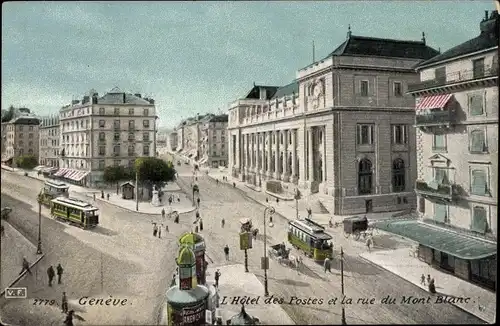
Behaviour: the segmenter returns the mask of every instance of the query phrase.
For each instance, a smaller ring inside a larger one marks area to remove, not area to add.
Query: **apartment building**
[[[400,210],[416,206],[413,185],[416,178],[415,131],[413,127],[415,98],[406,94],[407,86],[419,80],[413,66],[437,55],[437,51],[426,45],[424,36],[421,41],[407,41],[356,36],[349,31],[346,40],[326,57],[298,71],[296,80],[284,87],[254,85],[247,95],[231,104],[229,112],[229,165],[234,176],[255,185],[274,180],[289,189],[299,188],[304,193],[320,193],[334,197],[334,214],[341,215]]]
[[[2,131],[2,163],[16,167],[16,158],[26,155],[30,155],[35,156],[38,160],[39,152],[39,130],[40,120],[26,108],[20,108],[15,111],[14,117],[9,122],[3,122],[1,127]]]
[[[74,100],[71,104],[61,108],[59,117],[61,126],[60,151],[61,160],[60,165],[61,169],[55,174],[72,182],[95,185],[102,182],[104,168],[108,166],[133,166],[136,157],[155,156],[156,152],[156,111],[153,99],[142,98],[141,94],[133,94],[125,92],[116,87],[101,97],[93,89],[80,100]]]
[[[168,142],[167,146],[173,151],[175,151],[177,149],[178,139],[178,135],[177,131],[174,130],[167,135],[167,139],[166,141]]]
[[[203,165],[205,164],[211,167],[216,168],[220,166],[226,167],[228,160],[228,142],[227,133],[228,115],[224,114],[217,115],[209,114],[200,123],[200,157],[198,164]]]
[[[418,197],[418,211],[422,221],[389,222],[390,230],[419,242],[419,257],[431,265],[454,274],[459,277],[492,289],[496,289],[496,279],[498,172],[498,11],[487,13],[480,23],[480,35],[461,44],[419,65],[420,82],[410,85],[408,91],[417,98],[415,125],[417,132],[417,153],[418,179],[414,187]]]
[[[59,148],[60,136],[59,132],[60,128],[58,114],[53,116],[42,117],[39,129],[40,130],[39,137],[39,164],[44,165],[48,167],[59,167]]]

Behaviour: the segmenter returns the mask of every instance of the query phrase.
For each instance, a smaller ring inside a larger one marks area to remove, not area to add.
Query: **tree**
[[[15,160],[16,166],[22,169],[31,169],[35,168],[38,164],[38,161],[36,157],[32,155],[24,155],[17,157]]]
[[[122,166],[110,166],[105,168],[103,178],[104,181],[111,184],[116,182],[117,190],[117,195],[119,192],[119,182],[121,181],[130,180],[131,178],[131,171],[128,169],[126,169]]]
[[[1,122],[8,122],[14,118],[15,110],[15,109],[11,104],[8,109],[7,111],[3,111],[2,113]]]
[[[173,163],[170,161],[165,161],[155,157],[145,157],[136,159],[135,164],[135,171],[137,172],[137,176],[138,180],[142,185],[147,187],[151,193],[154,184],[161,189],[166,182],[170,181],[175,180],[175,176],[176,172]]]

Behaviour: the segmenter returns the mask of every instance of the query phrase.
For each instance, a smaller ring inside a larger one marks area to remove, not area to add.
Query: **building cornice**
[[[460,60],[463,59],[473,56],[488,52],[491,52],[498,48],[498,46],[494,46],[496,47],[493,47],[474,52],[458,56],[440,61],[434,62],[426,65],[418,66],[416,69],[417,73],[418,71],[430,68],[447,63]]]

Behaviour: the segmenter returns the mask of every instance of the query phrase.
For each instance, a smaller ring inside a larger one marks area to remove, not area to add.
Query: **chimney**
[[[72,100],[72,105],[78,104],[79,102],[79,100]]]
[[[88,102],[89,102],[90,97],[88,96],[84,96],[82,102],[82,104],[84,104]]]
[[[92,104],[97,104],[98,101],[97,100],[98,96],[97,98],[97,93],[95,93],[92,97]]]
[[[155,100],[153,99],[148,99],[149,103],[153,105],[155,104]]]
[[[489,18],[488,15],[488,11],[485,11],[485,17],[480,23],[480,29],[481,33],[495,33],[496,31],[496,19],[498,16],[498,12],[493,11],[491,16]]]
[[[133,95],[137,97],[139,98],[143,98],[142,97],[140,93],[137,93]]]
[[[127,94],[123,93],[123,103],[126,103],[126,95]]]
[[[260,87],[259,90],[260,91],[259,94],[260,92],[259,96],[260,100],[265,100],[267,97],[267,92],[265,88],[264,87]]]
[[[488,20],[490,18],[488,17],[489,11],[487,10],[485,10],[485,16],[483,20],[484,21]]]

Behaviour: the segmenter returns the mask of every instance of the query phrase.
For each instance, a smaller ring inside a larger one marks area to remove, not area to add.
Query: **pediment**
[[[441,162],[448,163],[451,161],[448,158],[441,154],[436,154],[432,156],[428,159],[432,162]]]

